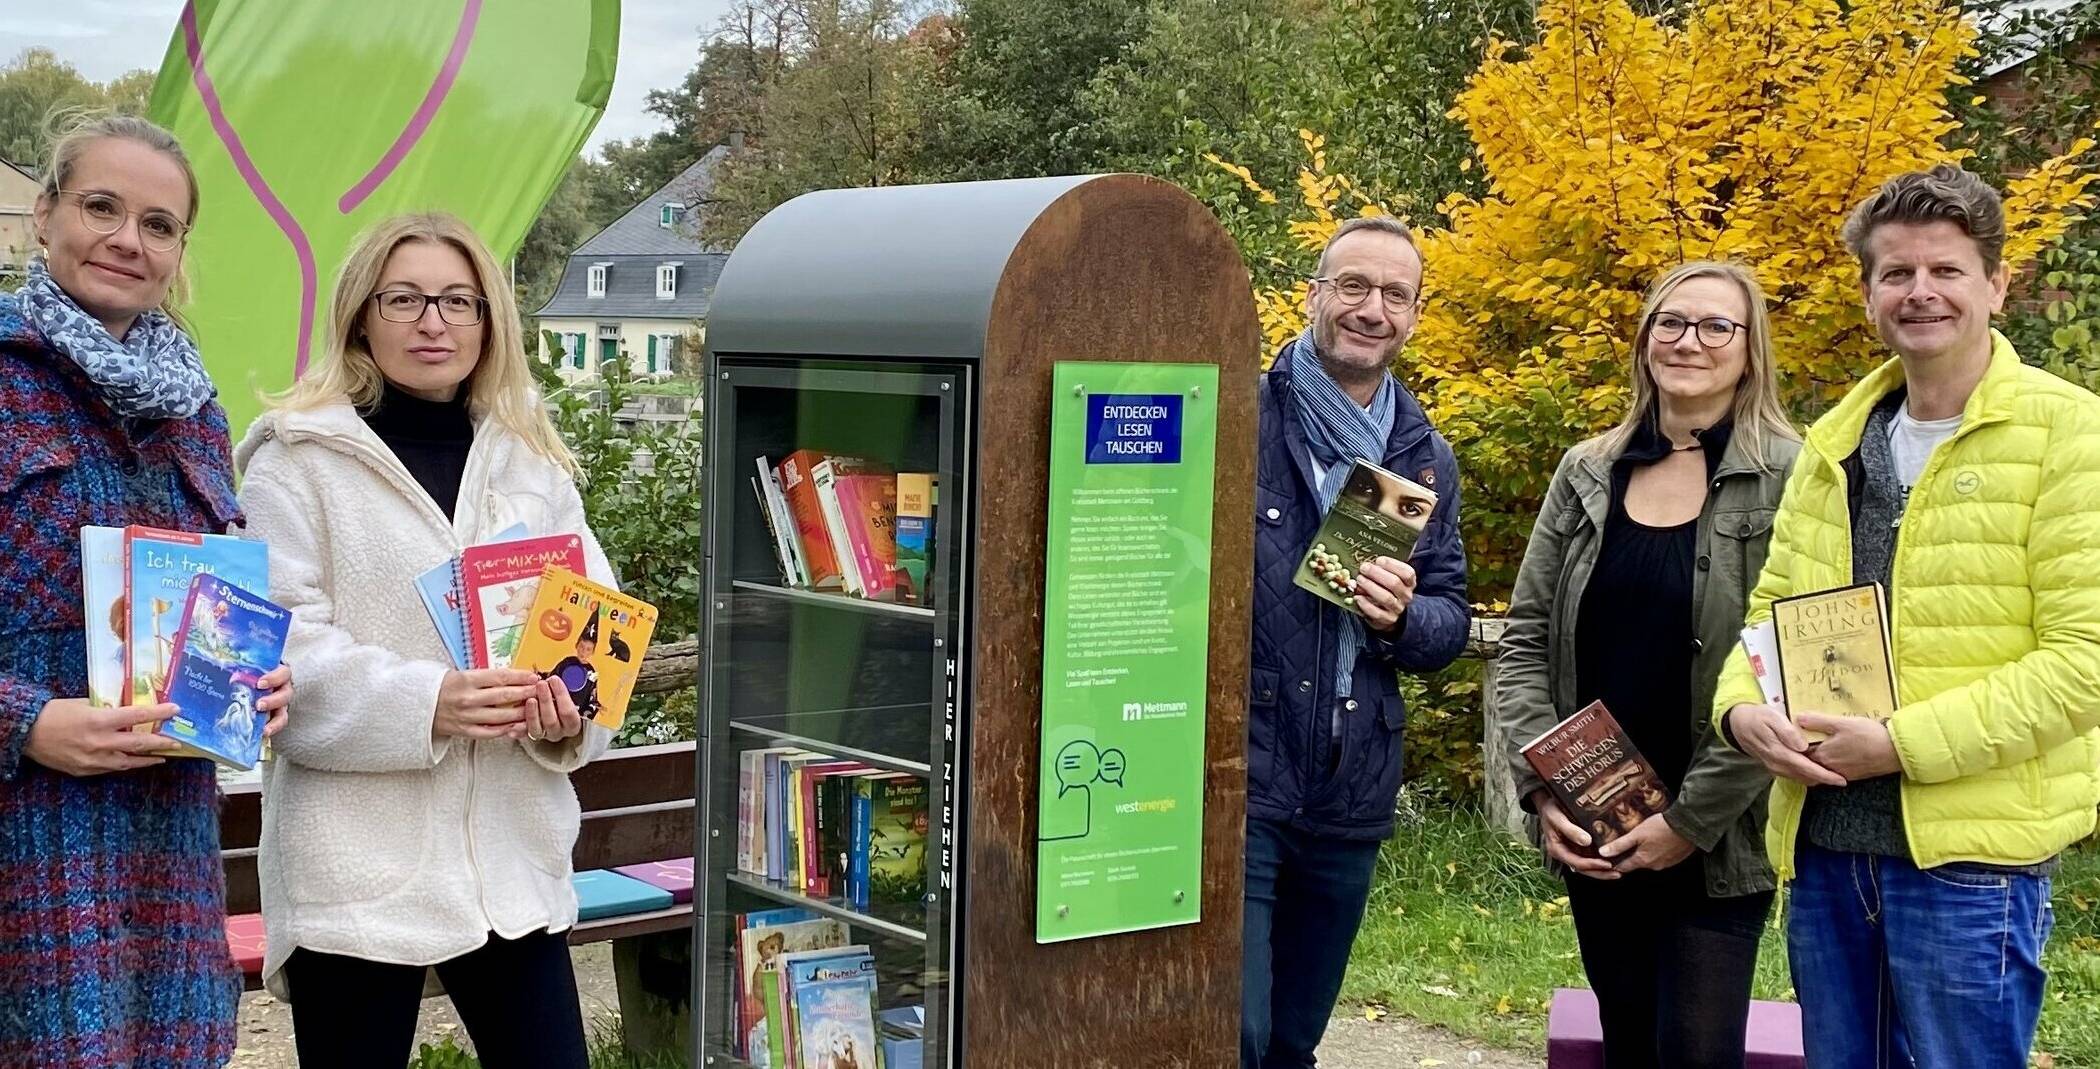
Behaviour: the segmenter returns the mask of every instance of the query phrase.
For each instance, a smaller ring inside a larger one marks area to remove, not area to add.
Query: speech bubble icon
[[[1111,748],[1099,754],[1099,777],[1102,781],[1112,783],[1119,787],[1123,786],[1126,763],[1124,754],[1119,749]]]
[[[1081,739],[1068,743],[1059,751],[1055,763],[1055,774],[1058,781],[1060,796],[1073,788],[1090,784],[1097,778],[1101,769],[1102,754],[1091,742]]]

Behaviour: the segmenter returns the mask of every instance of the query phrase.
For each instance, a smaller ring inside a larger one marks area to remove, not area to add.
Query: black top
[[[1629,517],[1623,504],[1633,471],[1667,456],[1672,446],[1650,423],[1639,430],[1613,468],[1611,502],[1598,553],[1577,614],[1576,683],[1578,706],[1601,699],[1673,794],[1680,788],[1693,751],[1691,696],[1696,630],[1693,609],[1694,566],[1697,555],[1697,519],[1669,527],[1651,527]],[[1695,434],[1704,448],[1710,478],[1727,444],[1731,429],[1725,425]]]
[[[414,397],[386,382],[378,406],[361,416],[450,520],[453,516],[474,431],[463,391],[451,402],[434,402]]]

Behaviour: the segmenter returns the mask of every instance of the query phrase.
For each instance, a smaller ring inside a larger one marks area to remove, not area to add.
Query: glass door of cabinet
[[[972,383],[968,365],[724,357],[714,367],[710,404],[706,656],[702,710],[700,954],[696,962],[701,1064],[711,1066],[950,1065],[955,924],[964,716],[956,697],[965,592]]]

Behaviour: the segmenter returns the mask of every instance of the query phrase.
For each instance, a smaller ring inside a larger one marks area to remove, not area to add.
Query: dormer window
[[[611,263],[599,263],[588,267],[587,284],[587,296],[591,298],[601,298],[605,296],[607,291],[607,279]]]
[[[676,296],[677,279],[680,262],[661,263],[657,268],[656,281],[656,296],[660,299],[670,299]]]
[[[660,208],[659,223],[660,227],[668,229],[673,227],[682,221],[686,209],[685,205],[676,202],[663,204]]]

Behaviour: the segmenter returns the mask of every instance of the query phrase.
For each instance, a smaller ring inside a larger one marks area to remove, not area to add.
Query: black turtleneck
[[[463,389],[453,401],[437,402],[417,398],[385,382],[381,399],[372,411],[360,413],[367,424],[401,462],[416,481],[450,520],[453,516],[473,432]]]

